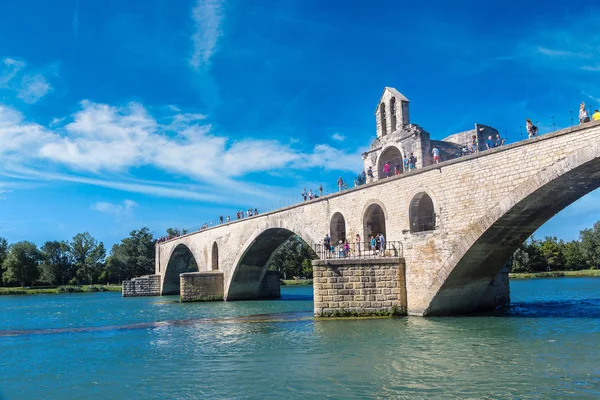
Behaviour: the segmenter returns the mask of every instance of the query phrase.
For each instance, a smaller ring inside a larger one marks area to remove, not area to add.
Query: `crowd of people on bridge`
[[[326,258],[337,258],[358,257],[365,256],[369,254],[375,256],[385,256],[386,242],[384,235],[381,232],[376,235],[371,235],[371,239],[364,243],[363,243],[359,234],[355,235],[354,243],[351,245],[347,239],[340,239],[337,244],[331,242],[331,238],[327,232],[323,240],[323,256]]]

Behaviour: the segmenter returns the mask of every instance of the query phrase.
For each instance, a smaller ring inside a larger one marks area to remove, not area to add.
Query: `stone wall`
[[[161,275],[148,275],[134,278],[131,280],[123,281],[122,286],[122,296],[125,297],[154,296],[161,296]]]
[[[281,298],[281,290],[280,288],[281,284],[280,279],[280,275],[279,271],[267,271],[262,281],[260,286],[258,298],[261,299],[266,299]]]
[[[479,304],[479,309],[484,310],[491,309],[495,309],[509,304],[510,302],[509,268],[506,265],[490,283]]]
[[[241,262],[253,249],[265,243],[264,233],[277,229],[290,231],[298,235],[311,247],[322,242],[324,235],[329,232],[333,215],[338,212],[344,216],[346,236],[354,237],[358,232],[364,240],[367,227],[367,210],[374,204],[380,205],[385,216],[385,235],[387,240],[402,242],[406,264],[407,312],[412,315],[430,315],[432,301],[461,259],[474,259],[472,254],[464,255],[475,241],[488,240],[489,247],[480,251],[483,256],[493,249],[504,248],[512,252],[519,244],[513,243],[516,236],[527,235],[541,223],[570,203],[556,200],[572,192],[571,200],[588,192],[599,184],[598,173],[590,170],[573,177],[567,172],[596,164],[600,159],[600,121],[566,129],[435,165],[287,207],[189,234],[161,244],[156,271],[163,276],[177,245],[185,245],[194,255],[200,271],[209,270],[211,249],[215,241],[219,247],[219,270],[225,274],[225,297],[232,282],[248,276],[248,266]],[[437,303],[454,313],[458,310],[472,310],[473,304],[464,304],[460,299],[480,299],[500,269],[483,273],[489,261],[473,263],[473,268],[453,275],[464,278],[456,283],[452,292]],[[412,200],[423,191],[431,197],[436,215],[436,230],[411,233],[410,209]],[[539,213],[540,218],[533,221],[513,219],[507,225],[515,230],[488,238],[481,233],[508,213],[523,214],[529,210],[513,206],[524,197],[534,198],[543,212]],[[551,181],[557,181],[560,176],[564,176],[550,197],[541,197],[537,189]],[[257,274],[256,286],[252,288],[257,295],[263,274]],[[582,152],[586,157],[577,159]],[[490,210],[500,210],[493,215]],[[446,308],[454,304],[456,309]]]
[[[212,301],[223,300],[224,294],[224,277],[223,272],[217,271],[207,271],[205,272],[198,272],[184,273],[180,274],[180,301],[183,302],[206,301]]]
[[[314,315],[319,316],[331,316],[396,314],[401,315],[406,314],[405,266],[403,260],[399,258],[376,258],[374,259],[357,259],[317,260],[313,261]]]

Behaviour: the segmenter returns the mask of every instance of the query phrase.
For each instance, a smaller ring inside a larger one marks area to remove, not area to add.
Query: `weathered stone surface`
[[[224,297],[229,300],[258,298],[262,281],[271,255],[291,235],[296,234],[311,246],[322,241],[323,236],[329,232],[332,216],[339,211],[344,217],[346,235],[353,238],[357,232],[364,238],[367,224],[366,211],[371,204],[381,205],[385,219],[387,241],[401,241],[406,268],[407,312],[412,315],[436,315],[471,311],[490,304],[488,289],[515,248],[548,219],[577,199],[600,186],[600,122],[592,122],[435,165],[425,166],[417,170],[271,212],[192,233],[158,245],[156,259],[156,274],[161,276],[161,291],[177,274],[170,274],[165,270],[182,265],[171,260],[177,246],[185,246],[194,257],[199,272],[211,270],[214,244],[218,247],[218,268],[224,275]],[[399,286],[375,269],[376,282],[362,281],[363,275],[335,275],[334,267],[316,272],[315,278],[339,278],[334,281],[319,279],[314,290],[339,290],[334,284],[353,285],[343,289],[356,290],[370,289],[381,281],[387,284],[380,289],[395,289]],[[435,213],[435,230],[414,233],[410,231],[410,208],[412,199],[424,191],[432,200]],[[323,294],[323,302],[332,303],[331,296]],[[415,128],[418,135],[424,134]],[[377,300],[363,300],[370,303]]]
[[[157,296],[161,294],[161,275],[147,275],[145,276],[138,277],[128,281],[124,281],[122,285],[122,296],[125,297],[153,296]]]
[[[180,302],[209,301],[222,300],[224,295],[224,276],[222,272],[216,271],[206,271],[204,272],[184,273],[180,274],[180,283],[181,287],[180,298]]]
[[[369,288],[364,284],[359,289],[354,282],[337,283],[335,288],[327,291],[327,296],[324,296],[324,290],[316,288],[325,278],[318,276],[313,277],[315,283],[314,296],[314,315],[319,316],[359,315],[392,314],[401,315],[406,313],[405,268],[403,259],[398,258],[379,258],[375,259],[365,259],[319,260],[313,261],[313,271],[319,271],[322,276],[324,271],[332,270],[340,280],[349,275],[353,277],[368,280],[373,279]],[[381,279],[386,277],[397,283],[395,288],[386,288],[387,281]],[[382,290],[389,290],[389,296],[381,296]],[[385,275],[378,275],[377,272],[383,272]]]
[[[272,299],[281,297],[281,292],[280,275],[279,271],[266,271],[265,275],[260,285],[258,299]]]

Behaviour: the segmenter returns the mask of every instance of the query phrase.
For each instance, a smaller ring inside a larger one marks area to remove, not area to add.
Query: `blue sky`
[[[19,1],[5,3],[0,17],[0,235],[11,241],[65,239],[86,230],[109,246],[143,225],[160,236],[167,227],[192,227],[238,209],[284,203],[298,197],[300,188],[334,183],[338,175],[353,176],[362,168],[360,154],[375,136],[374,109],[384,86],[394,86],[411,100],[411,121],[427,129],[436,138],[471,128],[475,122],[493,125],[512,141],[518,140],[523,119],[529,116],[545,131],[570,125],[570,112],[583,100],[593,108],[600,106],[600,6],[588,3],[519,1],[439,2],[370,2],[181,0],[177,1]],[[562,212],[536,233],[570,239],[600,218],[600,192],[594,192]]]

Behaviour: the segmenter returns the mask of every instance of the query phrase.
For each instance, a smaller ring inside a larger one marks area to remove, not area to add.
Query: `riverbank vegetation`
[[[108,257],[103,243],[94,238],[87,232],[77,234],[69,241],[48,241],[38,248],[35,243],[23,241],[10,244],[4,239],[0,237],[0,273],[3,287],[3,293],[8,292],[12,294],[31,293],[84,292],[112,290],[120,290],[120,283],[124,280],[154,272],[155,239],[147,227],[131,232],[129,236],[113,246]],[[106,284],[119,284],[111,287]]]
[[[572,277],[600,277],[600,270],[596,269],[597,270],[589,270],[567,271],[552,271],[548,272],[526,273],[509,273],[509,277],[512,279],[519,279],[542,278]]]
[[[564,271],[600,270],[600,220],[590,228],[581,231],[578,240],[565,242],[554,237],[547,237],[542,240],[536,240],[533,236],[519,247],[512,256],[511,265],[511,272],[524,273],[534,273]]]

